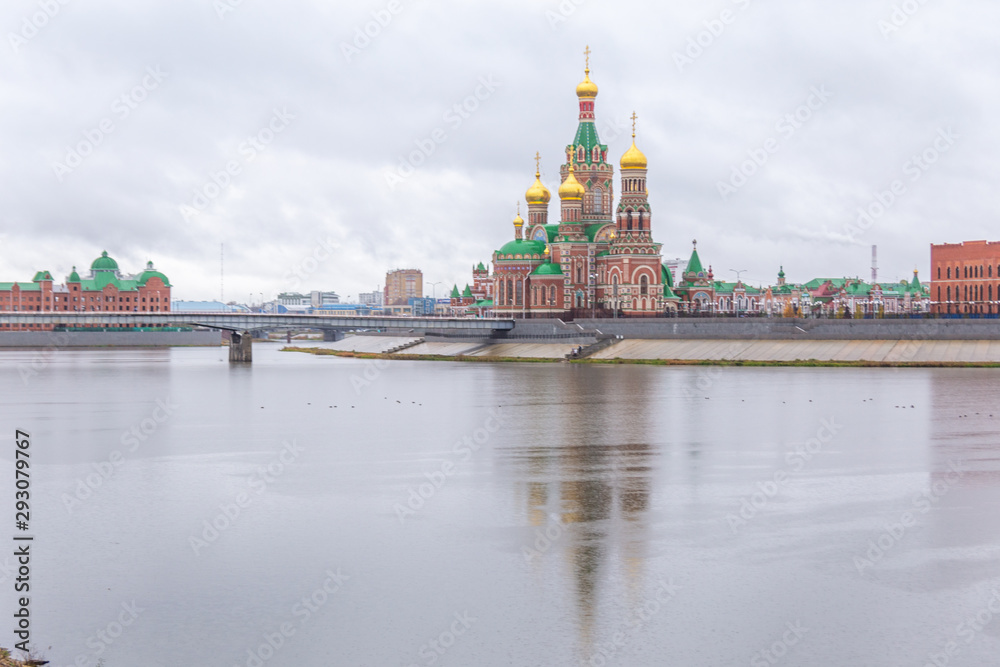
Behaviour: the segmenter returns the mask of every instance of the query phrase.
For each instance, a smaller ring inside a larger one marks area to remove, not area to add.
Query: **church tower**
[[[637,147],[635,141],[635,124],[637,117],[633,111],[632,144],[620,160],[622,192],[621,199],[617,208],[617,236],[621,241],[630,240],[645,242],[651,242],[651,210],[648,200],[648,192],[646,187],[647,161],[645,156]]]
[[[613,166],[607,162],[608,147],[600,142],[596,126],[595,101],[598,94],[598,87],[589,77],[589,56],[591,52],[588,46],[585,50],[586,61],[584,79],[576,88],[579,106],[578,127],[572,144],[566,146],[566,162],[560,169],[561,179],[566,180],[571,164],[574,168],[576,180],[586,189],[582,200],[582,219],[586,225],[601,222],[610,222],[612,218],[613,186]]]
[[[528,222],[529,228],[536,225],[544,225],[548,223],[548,206],[551,196],[550,191],[540,182],[540,155],[536,151],[536,169],[535,180],[531,187],[529,187],[525,194],[525,198],[528,206]]]
[[[605,305],[633,315],[654,315],[664,309],[663,268],[660,263],[660,244],[653,242],[650,224],[651,220],[646,183],[647,159],[635,144],[635,124],[637,117],[633,112],[632,144],[620,160],[622,193],[615,217],[616,232],[606,259],[607,273],[611,289],[605,289],[602,300]]]

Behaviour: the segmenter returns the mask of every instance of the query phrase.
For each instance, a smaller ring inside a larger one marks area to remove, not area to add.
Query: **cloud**
[[[471,267],[512,237],[514,205],[533,180],[534,151],[542,153],[543,178],[553,190],[564,148],[574,137],[584,45],[591,45],[599,128],[616,159],[628,146],[630,133],[610,130],[637,111],[639,143],[648,158],[654,235],[668,257],[687,257],[693,237],[706,264],[743,269],[752,282],[771,281],[780,263],[793,281],[824,275],[866,275],[871,244],[878,244],[886,278],[928,266],[928,243],[987,237],[995,227],[993,175],[998,172],[997,92],[1000,8],[985,1],[964,2],[961,11],[928,2],[887,35],[878,22],[892,21],[894,2],[850,0],[832,5],[746,1],[709,4],[526,0],[484,5],[457,2],[335,4],[304,0],[275,3],[245,0],[220,17],[212,2],[69,2],[14,50],[9,34],[20,36],[40,5],[20,0],[0,9],[8,49],[0,53],[0,278],[26,279],[43,267],[60,276],[107,250],[129,271],[152,258],[186,299],[219,297],[219,245],[226,244],[226,296],[272,295],[289,287],[287,276],[320,239],[335,238],[341,253],[316,269],[306,287],[354,295],[383,284],[386,271],[403,265],[423,268],[426,282],[467,283]],[[962,135],[855,244],[843,230],[945,126]],[[783,139],[780,148],[728,200],[720,198],[717,185],[771,136]],[[833,96],[787,139],[775,126],[801,106],[814,86],[826,86]],[[234,160],[241,169],[202,212],[186,218],[179,210]],[[62,181],[53,167],[89,138],[106,118],[114,127]],[[241,146],[267,127],[277,108],[296,117],[250,160]],[[390,189],[385,177],[430,139],[435,147],[403,182]],[[682,71],[675,62],[691,41],[707,44]],[[155,88],[137,92],[151,67],[168,73]],[[499,83],[485,96],[483,78]],[[733,18],[718,32],[723,10]]]

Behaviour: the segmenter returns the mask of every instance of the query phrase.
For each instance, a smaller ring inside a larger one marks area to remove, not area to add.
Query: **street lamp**
[[[443,281],[436,281],[438,282],[433,282],[427,283],[432,286],[432,299],[433,297],[436,301],[436,287],[438,284],[442,284]]]

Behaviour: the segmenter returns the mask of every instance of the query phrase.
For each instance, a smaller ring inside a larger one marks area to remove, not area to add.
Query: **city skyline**
[[[638,113],[637,138],[649,160],[649,189],[664,259],[688,256],[693,237],[720,275],[745,267],[747,284],[771,284],[780,265],[792,280],[869,275],[870,245],[879,245],[880,281],[907,280],[915,267],[929,280],[929,244],[991,238],[990,187],[1000,143],[992,118],[997,7],[979,1],[960,15],[929,3],[907,13],[896,3],[842,3],[834,7],[768,6],[744,0],[705,7],[601,6],[595,3],[516,3],[487,8],[448,4],[428,9],[395,2],[332,8],[297,2],[277,8],[249,3],[181,4],[166,7],[128,6],[128,19],[110,2],[84,9],[67,3],[37,21],[40,4],[19,2],[0,13],[8,38],[4,69],[6,145],[0,161],[6,181],[0,274],[26,280],[39,268],[56,271],[107,247],[126,265],[142,265],[151,257],[168,269],[179,299],[219,298],[220,244],[225,244],[225,297],[323,288],[347,295],[372,290],[394,266],[418,266],[430,282],[464,285],[469,271],[509,238],[510,222],[534,174],[534,153],[540,151],[542,183],[556,191],[563,148],[571,142],[577,102],[573,92],[589,44],[593,79],[602,89],[596,124],[615,159],[630,146],[630,113]]]

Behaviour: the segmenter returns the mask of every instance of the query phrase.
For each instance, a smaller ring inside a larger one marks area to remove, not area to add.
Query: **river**
[[[225,348],[0,351],[2,426],[31,436],[31,639],[54,665],[156,666],[503,665],[1000,665],[1000,379],[996,369],[736,368],[354,360],[279,351],[277,345],[257,344],[253,365],[230,366]],[[3,609],[14,610],[15,558],[0,559]],[[13,537],[13,439],[2,454]],[[15,643],[9,619],[0,644]]]

